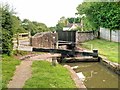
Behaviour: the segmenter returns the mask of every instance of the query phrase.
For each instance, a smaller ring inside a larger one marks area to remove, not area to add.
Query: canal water
[[[79,62],[75,63],[65,63],[68,65],[75,68],[72,69],[77,73],[81,73],[82,72],[83,77],[84,75],[83,81],[86,87],[89,88],[118,88],[118,83],[120,80],[118,79],[118,75],[111,71],[100,63],[98,62]]]

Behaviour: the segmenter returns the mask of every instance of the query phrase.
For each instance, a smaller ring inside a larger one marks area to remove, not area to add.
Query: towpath
[[[25,60],[22,60],[20,65],[16,67],[16,70],[13,77],[11,81],[9,81],[8,88],[8,89],[13,88],[22,88],[24,85],[26,81],[27,80],[31,77],[32,73],[32,69],[31,66],[33,61],[38,60],[46,60],[51,61],[53,56],[54,57],[61,55],[60,54],[56,54],[44,53],[46,54],[42,54],[36,55],[32,57],[28,56],[30,57],[28,59],[26,55],[26,58],[24,55],[23,59]]]

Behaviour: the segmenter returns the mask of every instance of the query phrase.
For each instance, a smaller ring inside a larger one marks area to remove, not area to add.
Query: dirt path
[[[25,81],[31,77],[32,71],[31,69],[32,61],[28,60],[30,61],[25,61],[27,60],[23,61],[22,61],[20,65],[18,66],[17,67],[14,75],[11,81],[9,82],[8,87],[9,88],[22,88],[24,85]]]
[[[31,66],[33,61],[38,60],[44,60],[51,61],[52,60],[51,57],[57,56],[61,56],[59,54],[55,54],[45,53],[46,54],[42,54],[31,57],[28,59],[21,61],[21,64],[18,66],[17,67],[13,77],[11,81],[9,82],[8,87],[9,88],[22,88],[24,85],[27,79],[28,80],[32,75],[32,70]]]

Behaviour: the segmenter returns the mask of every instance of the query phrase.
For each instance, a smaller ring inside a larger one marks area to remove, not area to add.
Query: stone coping
[[[64,67],[68,69],[71,75],[72,80],[73,79],[75,83],[77,88],[81,90],[87,90],[87,88],[86,87],[77,75],[75,71],[68,65],[64,65]]]
[[[120,75],[120,64],[118,63],[113,62],[109,61],[106,57],[102,56],[100,56],[101,60],[100,58],[100,62],[111,70],[113,71],[119,75]]]

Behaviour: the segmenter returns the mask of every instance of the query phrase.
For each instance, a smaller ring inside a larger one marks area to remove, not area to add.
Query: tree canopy
[[[11,55],[13,50],[13,38],[15,35],[16,34],[26,32],[31,32],[31,35],[33,35],[40,32],[45,32],[50,30],[52,30],[48,28],[44,23],[40,23],[35,21],[31,21],[27,19],[24,19],[22,22],[19,17],[15,16],[16,14],[15,15],[14,10],[13,12],[8,4],[2,5],[0,3],[0,12],[1,16],[0,21],[1,19],[0,37],[1,35],[0,40],[0,52],[2,51],[3,54]]]
[[[25,19],[22,21],[22,25],[23,27],[27,32],[31,32],[31,35],[33,35],[40,32],[44,32],[49,31],[48,27],[43,23],[40,23],[35,21],[31,21],[27,19]]]
[[[18,33],[22,33],[26,32],[24,28],[22,27],[22,23],[19,17],[12,15],[12,20],[13,24],[12,22],[12,27],[14,34]]]
[[[72,18],[67,18],[68,22],[71,23],[75,23],[73,22],[77,23],[80,23],[81,19],[79,17],[75,18],[71,17]]]
[[[70,23],[80,23],[81,19],[79,17],[75,18],[74,17],[66,18],[63,16],[62,16],[56,25],[56,30],[63,30],[63,27],[65,27]]]
[[[94,27],[99,28],[99,27],[110,28],[108,29],[113,30],[120,29],[120,25],[119,21],[120,23],[120,17],[119,19],[120,15],[120,2],[84,2],[78,6],[77,9],[78,12],[81,16],[81,14],[85,14],[87,18],[89,23]]]

